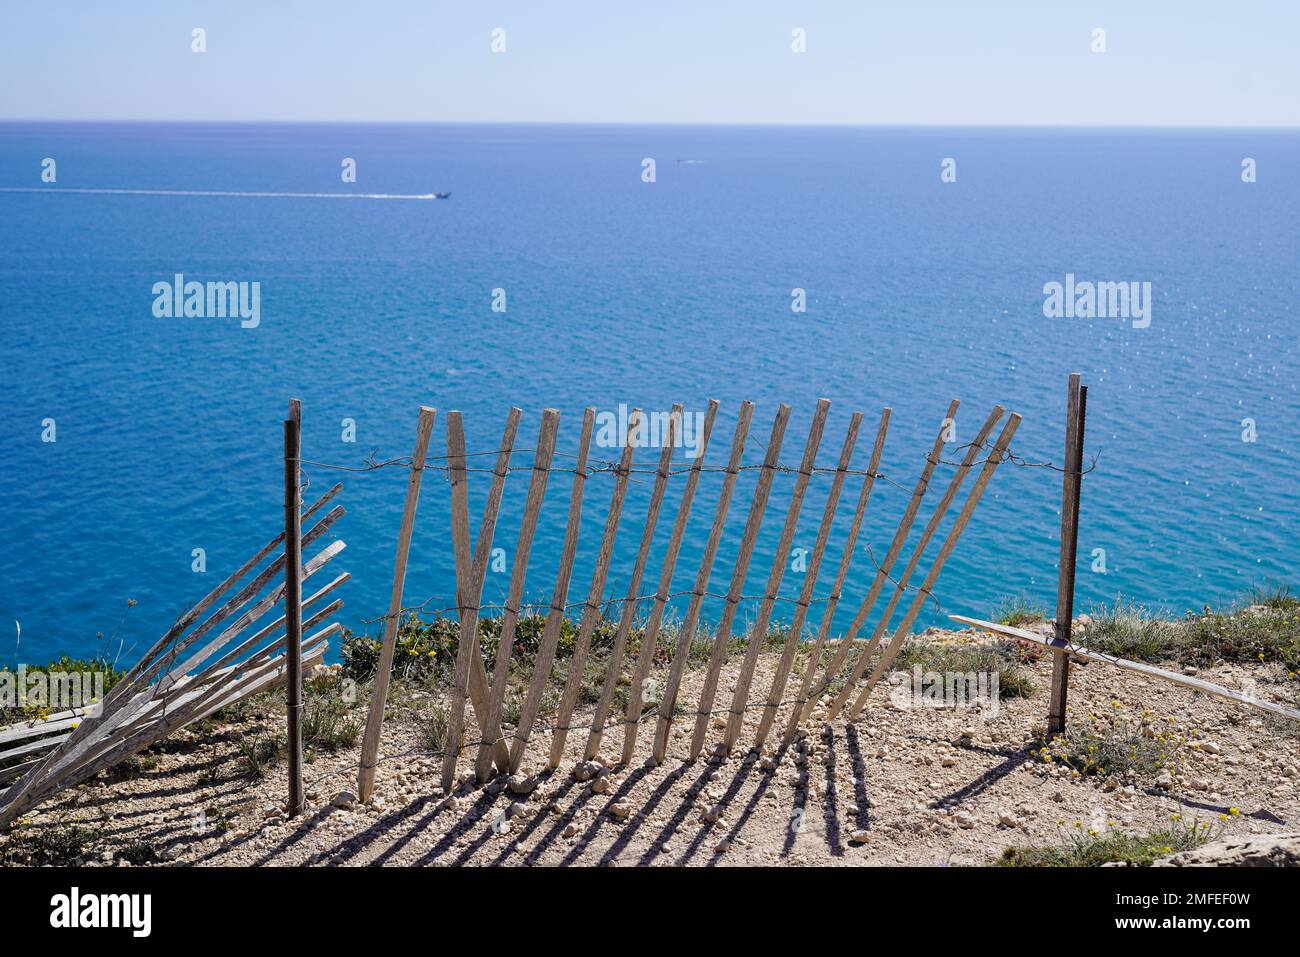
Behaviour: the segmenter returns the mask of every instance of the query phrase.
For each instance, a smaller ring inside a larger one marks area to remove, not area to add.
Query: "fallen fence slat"
[[[89,709],[76,708],[49,715],[47,718],[20,722],[0,729],[0,744],[65,730],[79,724]]]
[[[1054,651],[1063,651],[1082,660],[1108,664],[1124,670],[1144,675],[1294,720],[1300,721],[1300,711],[1194,677],[1169,671],[1147,664],[1118,657],[1073,642],[1063,647],[1059,642],[1019,628],[960,615],[949,615],[952,620],[997,635],[1049,648]]]

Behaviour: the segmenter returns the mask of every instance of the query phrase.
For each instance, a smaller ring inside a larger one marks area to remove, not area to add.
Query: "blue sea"
[[[1012,448],[1024,462],[1062,462],[1067,374],[1078,370],[1088,388],[1087,453],[1097,464],[1083,482],[1077,610],[1121,596],[1175,613],[1231,600],[1254,584],[1297,582],[1300,400],[1300,132],[1266,131],[418,125],[0,124],[0,186],[40,190],[0,193],[0,369],[0,663],[106,651],[130,661],[189,606],[277,532],[282,521],[281,425],[291,395],[303,399],[304,459],[348,467],[410,455],[419,405],[440,409],[431,455],[445,455],[444,411],[462,409],[471,451],[495,450],[510,405],[525,410],[519,446],[532,447],[543,407],[561,409],[560,451],[573,453],[583,409],[722,405],[708,464],[722,464],[740,401],[758,404],[745,462],[759,463],[778,404],[794,408],[780,460],[797,465],[817,398],[833,402],[818,464],[833,467],[851,411],[866,413],[854,466],[864,468],[881,408],[894,410],[889,440],[848,585],[841,627],[871,581],[950,398],[961,398],[952,459],[997,402],[1025,418]],[[1009,594],[1054,606],[1061,475],[1047,468],[1003,465],[941,578],[921,625],[951,613],[983,614]],[[341,478],[345,551],[331,567],[351,571],[341,620],[359,629],[386,609],[406,474],[400,467],[352,473],[311,465],[309,499]],[[450,605],[454,574],[446,481],[427,473],[406,586],[406,604]],[[154,316],[152,286],[180,274],[191,280],[260,282],[260,322]],[[1044,316],[1044,284],[1086,280],[1151,283],[1151,321]],[[550,486],[527,577],[527,599],[550,598],[571,481],[558,472]],[[589,481],[572,602],[584,598],[612,483],[607,473]],[[652,483],[636,475],[606,596],[624,595]],[[490,572],[484,598],[499,603],[507,590],[527,476],[512,475],[495,544],[505,549],[507,571]],[[779,476],[744,592],[760,594],[774,555],[793,477]],[[62,193],[70,189],[453,195],[444,201]],[[722,477],[705,474],[673,588],[690,587]],[[726,591],[756,475],[744,473],[710,588]],[[814,478],[793,544],[812,547],[830,478]],[[849,484],[816,594],[827,592],[858,488]],[[641,592],[652,592],[681,482],[672,485]],[[476,472],[470,486],[475,530],[488,479]],[[781,595],[797,595],[803,575],[787,571]],[[342,159],[356,160],[357,182],[340,181]],[[57,182],[41,183],[44,158],[57,161]],[[956,160],[956,182],[941,182],[943,159]],[[806,312],[792,312],[792,289],[806,290]],[[1241,181],[1245,157],[1256,161],[1257,182]],[[41,441],[46,418],[56,421],[56,442]],[[643,159],[655,159],[655,182],[643,182]],[[940,492],[928,496],[913,538]]]

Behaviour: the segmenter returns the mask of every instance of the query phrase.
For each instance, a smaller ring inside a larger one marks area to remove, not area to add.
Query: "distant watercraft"
[[[433,194],[434,199],[446,199],[450,198],[451,194],[450,192],[438,192]]]

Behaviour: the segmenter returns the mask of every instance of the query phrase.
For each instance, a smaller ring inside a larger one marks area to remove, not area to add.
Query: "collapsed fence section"
[[[100,702],[75,714],[50,716],[69,733],[50,736],[33,732],[49,722],[33,722],[0,731],[0,765],[33,752],[44,756],[17,764],[18,778],[0,797],[0,830],[30,808],[116,764],[190,724],[256,694],[284,685],[288,679],[287,640],[296,641],[304,668],[322,662],[330,637],[342,630],[342,624],[325,622],[343,607],[342,599],[329,597],[351,577],[342,572],[273,621],[254,630],[254,625],[286,601],[285,570],[291,559],[283,532],[263,547],[173,624]],[[301,548],[308,549],[330,534],[345,511],[339,504],[320,515],[343,488],[337,484],[300,515],[304,524],[315,521],[301,537]],[[347,547],[343,541],[335,538],[301,564],[301,584],[311,580]],[[303,637],[293,635],[299,620]]]

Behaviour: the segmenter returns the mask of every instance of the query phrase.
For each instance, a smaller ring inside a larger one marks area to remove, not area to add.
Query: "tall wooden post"
[[[284,420],[284,497],[285,519],[285,647],[287,691],[288,817],[298,816],[303,810],[301,715],[303,691],[301,649],[301,515],[299,495],[300,487],[301,405],[298,399],[290,399],[289,419]]]
[[[1064,649],[1071,641],[1079,518],[1079,510],[1087,388],[1080,385],[1080,375],[1074,372],[1069,378],[1061,524],[1060,563],[1055,632],[1055,643],[1058,647],[1054,654],[1050,701],[1047,722],[1048,737],[1064,732],[1068,688],[1069,654]]]

